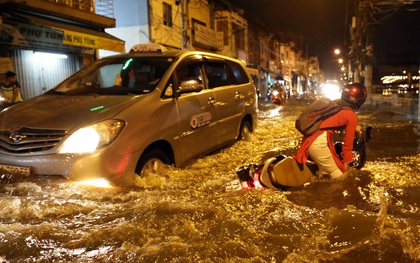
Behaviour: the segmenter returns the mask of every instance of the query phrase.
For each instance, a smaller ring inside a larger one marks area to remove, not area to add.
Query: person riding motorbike
[[[356,131],[360,132],[361,128],[358,124],[358,119],[355,113],[366,100],[367,96],[367,91],[365,86],[359,83],[353,83],[345,86],[341,95],[341,99],[335,100],[338,104],[345,107],[327,119],[323,120],[318,131],[311,135],[303,137],[301,144],[294,157],[297,162],[301,164],[305,164],[309,158],[318,166],[321,177],[327,176],[331,179],[338,179],[345,176],[346,172],[349,168],[352,158],[353,142]],[[332,137],[335,131],[344,129],[345,134],[342,149],[342,161],[335,151]]]
[[[269,90],[269,96],[271,101],[277,104],[281,105],[286,97],[286,93],[284,88],[282,84],[280,82],[276,81],[271,87]]]

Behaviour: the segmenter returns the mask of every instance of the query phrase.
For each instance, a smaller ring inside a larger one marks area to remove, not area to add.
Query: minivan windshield
[[[116,95],[139,94],[149,93],[155,89],[164,74],[172,63],[173,59],[166,57],[111,57],[99,60],[79,71],[70,77],[48,93],[71,95],[88,95],[93,94]]]

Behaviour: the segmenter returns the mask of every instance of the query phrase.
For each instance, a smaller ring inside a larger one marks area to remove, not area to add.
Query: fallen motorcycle
[[[240,167],[235,171],[238,178],[224,185],[226,191],[237,191],[257,188],[267,188],[275,190],[286,190],[293,187],[298,187],[308,182],[314,181],[318,168],[314,162],[309,161],[305,164],[297,163],[293,157],[284,155],[278,155],[268,159],[264,162],[259,164],[250,164]],[[372,137],[372,127],[367,127],[364,133],[364,137],[358,132],[355,133],[353,145],[353,159],[349,166],[359,170],[366,164],[366,144]],[[342,149],[342,141],[337,141],[334,145],[336,153],[341,157]]]

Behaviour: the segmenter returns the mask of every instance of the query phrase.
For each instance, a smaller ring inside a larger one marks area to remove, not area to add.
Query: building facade
[[[276,80],[280,80],[295,93],[310,91],[305,87],[308,80],[308,69],[305,57],[294,41],[290,40],[281,33],[275,32],[226,1],[222,0],[128,0],[114,4],[114,0],[29,0],[25,1],[13,0],[0,0],[1,13],[0,24],[1,28],[0,41],[0,79],[7,70],[15,71],[21,84],[23,96],[27,99],[45,92],[85,65],[97,58],[124,52],[139,43],[158,43],[170,49],[198,50],[212,52],[242,60],[247,66],[263,98],[269,88]]]

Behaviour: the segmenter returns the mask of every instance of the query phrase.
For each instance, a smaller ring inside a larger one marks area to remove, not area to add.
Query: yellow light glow
[[[97,147],[100,140],[100,136],[96,130],[88,127],[89,128],[84,128],[80,129],[74,133],[71,137],[65,141],[61,150],[60,149],[60,153],[84,153],[91,152],[95,151]]]
[[[330,99],[332,100],[337,99],[341,97],[341,90],[339,85],[335,83],[325,83],[325,84],[321,86],[321,92],[325,97]]]
[[[75,182],[76,185],[81,186],[89,186],[103,188],[111,188],[115,187],[111,185],[107,180],[103,179],[93,179],[91,180],[82,181],[78,182]]]

